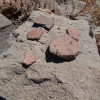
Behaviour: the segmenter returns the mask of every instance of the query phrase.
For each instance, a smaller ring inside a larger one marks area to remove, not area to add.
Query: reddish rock
[[[27,38],[31,40],[38,39],[40,38],[43,33],[44,32],[40,29],[35,29],[31,30],[29,33],[28,31]]]
[[[69,60],[75,59],[77,55],[78,55],[80,51],[78,41],[75,40],[68,35],[66,34],[67,35],[63,35],[53,39],[50,43],[49,49],[52,54],[53,52],[53,54],[58,56],[58,57]]]
[[[69,27],[67,30],[68,33],[73,39],[78,40],[79,40],[80,34],[80,33],[77,29]]]
[[[96,42],[100,42],[100,34],[95,34]]]
[[[39,15],[41,16],[36,17],[33,22],[37,24],[45,26],[47,29],[51,29],[53,27],[54,23],[54,22],[53,18],[48,17],[43,15]]]
[[[36,59],[33,53],[31,52],[26,52],[25,55],[23,62],[23,64],[28,66],[35,62],[36,60]]]

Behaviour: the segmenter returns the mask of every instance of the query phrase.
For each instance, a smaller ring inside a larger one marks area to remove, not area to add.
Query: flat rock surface
[[[77,41],[70,37],[70,35],[69,35],[65,34],[67,35],[62,35],[51,40],[49,48],[51,53],[53,53],[53,54],[58,56],[59,57],[63,59],[71,60],[75,59],[77,55],[78,55],[80,51],[78,41]]]
[[[12,22],[4,16],[1,14],[0,15],[0,54],[4,52],[6,50],[8,50],[6,49],[10,47],[10,45],[7,41],[7,37],[8,38],[10,33],[15,30],[15,28],[13,24],[12,26]]]
[[[1,14],[0,15],[0,29],[4,28],[12,24],[12,22],[4,16]]]
[[[44,32],[41,37],[39,41],[31,41],[27,40],[27,33],[33,29],[33,24],[30,20],[25,22],[25,23],[18,28],[14,33],[18,33],[19,34],[17,38],[13,37],[12,33],[9,39],[8,40],[12,45],[7,51],[0,56],[0,97],[2,97],[6,99],[7,100],[19,100],[17,99],[24,100],[74,100],[99,100],[100,96],[100,59],[97,48],[96,44],[96,40],[89,35],[89,26],[87,22],[85,21],[79,20],[81,21],[70,20],[66,18],[41,12],[34,11],[31,15],[29,19],[33,20],[40,15],[43,15],[48,16],[54,18],[54,26],[50,29],[52,30],[48,31],[43,28],[41,28]],[[80,31],[80,37],[79,41],[80,49],[80,53],[74,61],[69,62],[57,59],[53,56],[50,53],[48,49],[51,40],[56,37],[66,34],[66,28],[68,28],[69,27],[74,27]],[[36,63],[33,63],[30,67],[26,69],[22,66],[22,62],[24,58],[24,55],[28,47],[29,48],[33,51],[36,57]]]

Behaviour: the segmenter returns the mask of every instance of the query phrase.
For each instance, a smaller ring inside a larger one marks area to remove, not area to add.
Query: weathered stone
[[[79,40],[80,34],[78,30],[74,28],[69,27],[67,30],[68,34],[74,39],[77,40]]]
[[[93,22],[93,19],[91,15],[89,14],[82,14],[84,15],[73,17],[77,20],[85,20],[89,22],[89,24],[92,20]],[[73,11],[77,13],[79,10],[77,9]]]
[[[33,53],[31,52],[26,52],[25,55],[23,62],[23,64],[28,66],[35,62],[36,60],[36,59]]]
[[[44,32],[40,29],[35,29],[31,30],[29,33],[28,31],[27,38],[32,40],[37,39],[39,39],[43,33]]]
[[[61,16],[63,14],[61,12],[57,7],[54,11],[55,14]]]
[[[0,15],[0,55],[7,50],[10,46],[10,44],[8,42],[8,38],[9,34],[13,32],[16,28],[14,26],[11,21],[1,14]]]
[[[81,21],[74,20],[70,20],[64,17],[57,16],[42,12],[38,11],[33,11],[30,17],[30,20],[35,19],[37,15],[38,16],[42,14],[42,15],[52,17],[54,18],[54,27],[47,33],[47,31],[43,31],[43,33],[42,38],[37,42],[38,41],[31,42],[33,41],[27,41],[26,34],[32,27],[33,23],[31,21],[27,21],[20,26],[15,32],[19,34],[20,35],[16,38],[23,40],[23,42],[19,42],[15,41],[15,40],[12,34],[11,34],[10,38],[12,38],[8,41],[13,45],[9,49],[0,56],[0,96],[4,97],[7,100],[18,100],[19,97],[20,99],[21,100],[51,100],[49,99],[56,100],[87,100],[99,100],[100,96],[100,83],[99,79],[100,73],[100,57],[96,46],[95,39],[90,37],[89,34],[90,27],[89,25],[86,21],[80,20]],[[67,26],[74,27],[75,25],[75,28],[79,29],[81,37],[79,41],[80,43],[81,52],[77,57],[77,59],[71,62],[67,62],[67,60],[59,59],[54,59],[58,57],[56,57],[52,55],[51,54],[47,49],[51,40],[52,39],[59,36],[64,34],[64,29],[65,31]],[[36,58],[36,63],[33,63],[28,69],[24,69],[20,64],[22,62],[25,51],[28,47],[32,49],[36,55],[37,59]],[[6,56],[5,58],[1,57],[5,55]],[[60,27],[60,30],[56,29]],[[1,37],[3,36],[2,34]]]
[[[78,42],[72,38],[68,35],[63,35],[61,36],[60,36],[56,38],[53,39],[50,44],[49,48],[51,53],[54,53],[52,54],[56,55],[61,58],[71,60],[71,59],[75,59],[76,57],[79,53],[79,51],[80,51]]]
[[[48,17],[43,15],[39,15],[41,16],[36,17],[33,22],[36,24],[41,25],[42,25],[48,29],[51,29],[53,27],[54,23],[53,18]]]
[[[4,28],[12,24],[12,22],[4,16],[1,14],[0,15],[0,29]]]

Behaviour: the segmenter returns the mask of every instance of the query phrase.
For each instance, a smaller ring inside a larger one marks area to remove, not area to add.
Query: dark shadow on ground
[[[45,53],[46,62],[50,63],[49,62],[57,63],[70,62],[74,60],[75,59],[65,60],[67,59],[62,59],[57,56],[53,54],[49,51],[49,47],[48,47]]]
[[[94,36],[94,32],[93,34],[92,28],[90,28],[89,35],[89,37],[90,35],[92,39]]]
[[[22,68],[23,66],[26,70],[28,67],[30,67],[24,64],[22,64]]]
[[[45,25],[34,23],[32,27],[37,27],[35,28],[41,27],[48,31],[50,31],[50,29],[48,29]]]
[[[6,100],[6,99],[0,96],[0,100]]]

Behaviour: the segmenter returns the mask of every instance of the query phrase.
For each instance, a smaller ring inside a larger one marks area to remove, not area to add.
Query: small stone
[[[41,15],[37,17],[36,17],[33,22],[36,24],[45,26],[47,29],[51,29],[53,27],[54,23],[54,22],[53,18],[52,18],[45,16]]]
[[[80,34],[80,33],[77,29],[69,27],[67,30],[68,33],[73,39],[78,40],[79,40]]]
[[[43,33],[44,32],[40,29],[35,29],[31,30],[29,33],[28,31],[27,38],[31,40],[39,39]]]
[[[18,33],[12,33],[15,38],[16,38],[20,35]]]
[[[33,53],[31,52],[26,52],[25,55],[23,62],[23,64],[28,66],[35,62],[36,60],[36,59]]]
[[[49,48],[50,52],[54,54],[55,55],[56,55],[61,58],[64,59],[71,60],[75,59],[77,55],[78,55],[80,51],[78,41],[77,41],[72,38],[67,34],[65,35],[63,35],[53,39],[50,43]]]

